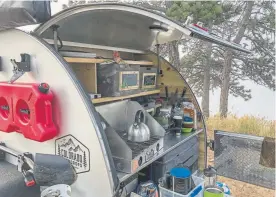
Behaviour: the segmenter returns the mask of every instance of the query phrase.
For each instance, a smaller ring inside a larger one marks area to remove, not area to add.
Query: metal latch
[[[207,147],[211,148],[209,149],[213,151],[214,151],[214,140],[209,140],[211,141],[207,142]]]
[[[22,76],[25,72],[29,72],[31,71],[30,62],[30,55],[28,54],[20,54],[21,56],[21,62],[16,62],[15,59],[12,59],[10,60],[13,65],[13,73],[14,73],[9,82],[10,83],[12,83]]]

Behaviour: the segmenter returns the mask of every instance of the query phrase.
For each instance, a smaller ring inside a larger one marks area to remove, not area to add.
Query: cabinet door
[[[268,138],[254,136],[228,132],[222,131],[215,131],[214,136],[214,163],[217,170],[217,174],[223,176],[264,187],[272,189],[275,189],[275,139],[272,140]],[[270,165],[274,162],[274,166]]]

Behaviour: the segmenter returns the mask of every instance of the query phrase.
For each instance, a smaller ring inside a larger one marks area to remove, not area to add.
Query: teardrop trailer
[[[157,53],[150,51],[150,47],[162,44],[188,37],[193,37],[248,53],[249,52],[238,45],[221,39],[197,25],[182,25],[164,16],[143,8],[121,4],[88,4],[67,9],[55,15],[43,23],[32,34],[11,28],[0,30],[0,54],[1,58],[0,75],[0,144],[1,155],[0,168],[4,178],[11,175],[9,181],[1,177],[0,191],[5,196],[16,196],[13,188],[25,182],[29,187],[20,187],[20,196],[40,196],[40,188],[61,184],[71,185],[71,196],[76,197],[104,196],[109,197],[130,194],[140,181],[153,180],[157,185],[159,180],[170,169],[181,164],[188,168],[193,172],[202,172],[207,166],[207,143],[206,128],[198,102],[186,81],[174,67]],[[40,169],[46,166],[55,170],[44,171]],[[70,189],[57,187],[59,191],[65,191]],[[182,117],[180,123],[175,117]],[[137,175],[142,171],[146,176]],[[145,133],[145,127],[150,131]],[[43,175],[37,176],[38,171]],[[70,161],[71,165],[65,162]]]

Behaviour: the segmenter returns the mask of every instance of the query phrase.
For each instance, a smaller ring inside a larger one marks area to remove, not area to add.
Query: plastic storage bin
[[[200,177],[198,177],[194,175],[192,175],[192,179],[193,179],[195,185],[196,185],[194,189],[190,191],[187,195],[182,195],[184,194],[177,193],[171,190],[167,189],[163,187],[159,184],[159,191],[160,197],[203,197],[204,189],[204,179]]]
[[[114,63],[100,63],[102,64],[97,64],[97,93],[102,95],[100,96],[105,97],[109,97],[124,96],[139,93],[141,92],[140,87],[140,66],[138,65],[126,65]]]

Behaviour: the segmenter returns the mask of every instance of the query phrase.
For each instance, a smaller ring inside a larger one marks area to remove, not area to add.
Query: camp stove
[[[102,123],[106,126],[104,126],[106,135],[109,143],[113,158],[116,169],[119,171],[127,173],[133,173],[141,166],[160,154],[163,150],[163,144],[165,131],[162,126],[159,125],[151,115],[147,113],[139,103],[132,101],[119,101],[121,102],[113,103],[96,107],[96,109],[99,113],[101,117]],[[128,127],[134,122],[135,115],[138,110],[142,110],[145,114],[146,118],[145,124],[149,127],[151,135],[150,140],[142,142],[135,142],[128,140],[127,131]]]
[[[128,146],[132,152],[132,159],[127,161],[125,158],[120,158],[118,157],[114,158],[115,164],[115,166],[117,162],[117,170],[120,171],[130,173],[134,172],[140,166],[149,161],[160,154],[162,152],[163,148],[163,137],[161,136],[152,136],[151,135],[150,140],[143,142],[136,142],[130,141],[127,139],[127,135],[126,133],[120,136],[122,137],[122,138]]]

